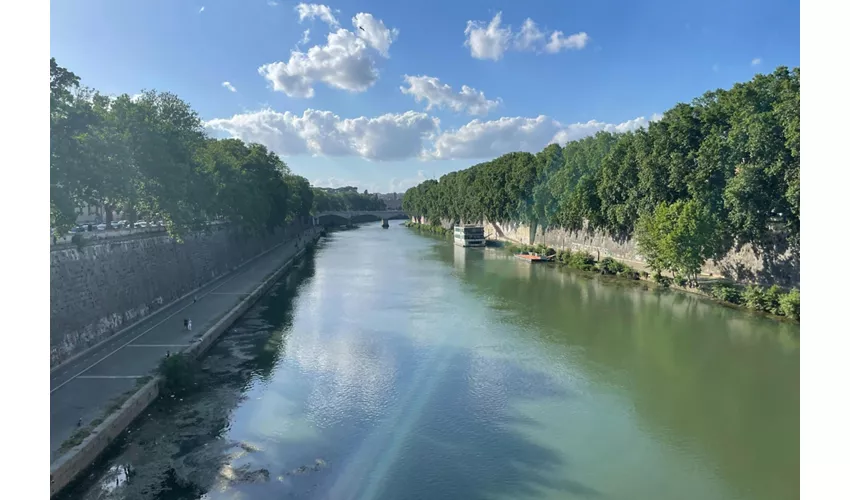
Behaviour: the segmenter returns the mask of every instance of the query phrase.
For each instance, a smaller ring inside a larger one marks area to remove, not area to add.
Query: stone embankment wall
[[[297,224],[271,234],[260,236],[248,236],[227,225],[214,226],[205,231],[187,235],[181,244],[161,232],[145,237],[102,241],[79,248],[65,246],[52,249],[50,266],[51,346],[51,366],[58,364],[86,348],[99,342],[204,284],[226,273],[247,260],[278,244],[302,230],[302,226]]]
[[[633,239],[618,240],[601,232],[577,231],[569,231],[561,229],[550,229],[544,232],[538,227],[533,230],[529,225],[513,223],[498,223],[484,222],[485,234],[488,239],[528,244],[542,244],[557,249],[568,249],[576,251],[585,251],[597,258],[611,257],[642,270],[646,269],[645,259],[641,256]],[[704,275],[721,276],[743,283],[778,284],[782,286],[800,286],[800,266],[799,249],[789,248],[786,240],[780,235],[776,235],[771,250],[766,252],[756,252],[752,246],[747,244],[738,249],[733,249],[718,262],[708,261],[703,267]],[[441,221],[442,227],[451,228],[451,222]],[[423,218],[419,218],[419,223],[429,223]]]

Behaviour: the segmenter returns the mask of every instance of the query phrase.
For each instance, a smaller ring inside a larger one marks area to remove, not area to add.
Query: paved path
[[[168,351],[175,353],[186,347],[237,305],[269,276],[296,254],[295,241],[286,243],[249,263],[237,271],[212,282],[197,292],[197,303],[192,296],[162,309],[126,331],[114,336],[108,341],[51,373],[50,387],[51,435],[51,462],[59,457],[58,449],[77,429],[79,419],[84,426],[93,420],[102,417],[105,410],[120,396],[136,386],[138,379],[151,374]],[[192,332],[184,330],[183,318],[192,318]]]

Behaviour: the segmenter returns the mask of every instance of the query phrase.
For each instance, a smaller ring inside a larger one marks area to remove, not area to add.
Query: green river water
[[[64,498],[247,499],[560,499],[687,500],[714,499],[778,500],[799,498],[799,326],[725,307],[690,295],[581,274],[552,265],[521,263],[500,249],[463,249],[393,223],[385,230],[378,223],[331,234],[215,346],[205,361],[198,389],[184,397],[159,401],[87,477],[64,494]]]

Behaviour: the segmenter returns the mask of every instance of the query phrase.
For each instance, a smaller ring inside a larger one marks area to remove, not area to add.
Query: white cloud
[[[535,22],[528,17],[523,24],[520,32],[517,36],[515,43],[518,50],[530,50],[544,38],[544,34],[538,28]]]
[[[556,53],[562,50],[572,49],[577,50],[583,49],[586,45],[590,37],[586,33],[582,32],[565,37],[561,31],[555,31],[551,36],[549,42],[545,45],[545,50],[550,53]]]
[[[306,29],[303,33],[302,37],[298,44],[299,46],[302,45],[309,43],[310,39],[310,29]]]
[[[447,108],[457,112],[465,111],[473,115],[483,115],[495,108],[501,103],[501,99],[489,100],[485,97],[484,93],[473,88],[463,85],[460,92],[456,93],[448,84],[441,84],[438,78],[426,76],[413,76],[405,75],[404,79],[409,87],[400,87],[401,93],[412,95],[417,102],[427,101],[426,111],[435,108]]]
[[[277,2],[273,0],[270,0],[267,2],[269,6],[274,7],[278,5],[278,2]]]
[[[493,158],[512,151],[538,152],[551,143],[561,144],[593,135],[599,131],[626,132],[647,126],[650,120],[641,117],[618,124],[613,124],[595,121],[565,125],[545,115],[541,115],[535,118],[517,117],[505,117],[490,121],[474,120],[456,130],[447,131],[439,135],[434,142],[433,149],[427,153],[425,157],[436,159],[473,159]],[[659,115],[653,115],[653,119],[659,119]]]
[[[199,13],[201,13],[205,11],[205,6],[201,6],[198,12]]]
[[[612,124],[593,120],[583,123],[577,123],[568,125],[558,132],[550,142],[561,144],[591,136],[598,132],[603,131],[614,133],[623,133],[637,130],[641,128],[646,128],[650,122],[661,120],[662,115],[654,114],[648,120],[644,117],[640,117],[617,124]]]
[[[352,19],[352,23],[354,27],[354,32],[361,38],[366,41],[369,46],[376,50],[384,57],[388,57],[388,51],[391,44],[398,37],[398,30],[394,29],[390,30],[384,25],[383,21],[375,19],[372,14],[366,13],[358,13]]]
[[[327,45],[311,47],[306,53],[298,50],[292,51],[287,62],[276,62],[263,65],[258,70],[260,74],[271,82],[273,90],[283,92],[291,97],[310,98],[314,96],[314,82],[322,82],[334,88],[355,92],[362,92],[374,84],[378,77],[373,58],[368,53],[366,43],[349,30],[342,29],[327,35]]]
[[[755,58],[751,61],[751,65],[753,66],[757,66],[761,64],[762,62],[761,58]]]
[[[237,92],[237,90],[230,82],[226,81],[224,82],[222,82],[222,86],[232,92]]]
[[[467,26],[464,32],[467,38],[464,44],[470,48],[472,57],[479,59],[484,59],[499,60],[507,49],[512,35],[509,27],[505,28],[501,28],[501,12],[498,12],[486,27],[481,21],[467,21]]]
[[[343,119],[329,111],[307,110],[300,116],[290,112],[280,113],[268,109],[256,112],[235,115],[231,118],[210,120],[204,124],[210,131],[221,131],[249,142],[259,142],[284,156],[307,154],[331,156],[357,156],[371,160],[398,160],[421,156],[426,141],[431,139],[439,130],[439,120],[426,114],[410,111],[399,114],[387,114],[373,118],[361,117],[350,119]]]
[[[295,8],[299,16],[299,22],[309,19],[318,18],[333,27],[339,26],[339,23],[328,6],[319,4],[313,4],[299,3]]]
[[[515,117],[504,117],[490,121],[474,120],[456,130],[452,130],[441,134],[435,141],[433,149],[428,153],[428,157],[436,159],[480,158],[495,157],[511,151],[540,151],[562,127],[558,122],[548,117],[542,115],[535,118]]]
[[[231,118],[210,120],[204,124],[210,132],[218,132],[250,142],[261,143],[283,156],[292,156],[305,154],[338,157],[356,157],[378,161],[397,161],[417,158],[426,160],[475,159],[493,158],[512,151],[538,152],[551,143],[563,144],[590,136],[602,131],[621,133],[647,127],[650,122],[660,119],[662,115],[654,114],[648,119],[640,117],[620,123],[608,123],[595,120],[565,125],[545,115],[534,118],[524,117],[504,117],[489,121],[473,120],[459,128],[441,132],[439,120],[426,114],[412,111],[375,117],[342,118],[332,112],[307,109],[302,115],[265,110],[235,115]],[[417,179],[392,179],[395,191],[401,190],[401,184],[414,185],[418,183]]]
[[[481,59],[500,60],[505,52],[511,48],[522,51],[531,51],[555,53],[568,49],[580,50],[586,46],[590,38],[585,32],[576,33],[565,37],[563,31],[555,31],[550,35],[548,43],[545,42],[545,34],[530,17],[526,19],[518,33],[514,33],[510,26],[501,27],[501,12],[498,12],[487,25],[480,21],[467,21],[467,26],[464,32],[466,36],[465,45],[469,47],[473,58]]]
[[[374,19],[370,14],[360,13],[352,19],[356,33],[342,28],[327,35],[327,45],[315,45],[305,52],[293,49],[287,62],[280,61],[263,65],[258,70],[260,74],[272,83],[273,90],[283,92],[292,97],[310,98],[314,96],[314,82],[322,82],[334,88],[355,92],[363,92],[375,83],[378,77],[373,54],[369,52],[370,47],[387,58],[389,48],[399,31],[386,29],[382,21]],[[362,22],[364,30],[359,29],[358,22]],[[327,7],[312,5],[306,7]]]

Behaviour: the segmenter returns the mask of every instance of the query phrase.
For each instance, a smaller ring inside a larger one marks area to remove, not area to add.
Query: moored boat
[[[454,241],[455,245],[463,247],[485,247],[485,242],[484,227],[479,225],[456,225],[454,228]]]
[[[553,260],[553,256],[542,256],[538,254],[534,253],[520,253],[515,255],[515,257],[521,260],[532,263],[545,262],[550,262]]]

